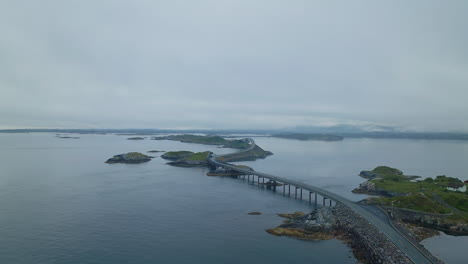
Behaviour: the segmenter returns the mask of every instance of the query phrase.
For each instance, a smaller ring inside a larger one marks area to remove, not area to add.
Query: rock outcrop
[[[296,212],[292,214],[278,214],[278,215],[287,219],[279,226],[271,229],[267,229],[266,232],[273,235],[280,236],[287,236],[297,238],[303,240],[325,240],[335,238],[335,220],[332,212],[329,207],[322,207],[322,208],[315,210],[309,214],[305,214],[302,212]]]

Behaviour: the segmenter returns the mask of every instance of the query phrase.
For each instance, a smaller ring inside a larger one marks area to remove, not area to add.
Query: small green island
[[[387,209],[392,216],[406,222],[436,229],[454,235],[468,235],[468,194],[467,190],[462,191],[458,190],[465,186],[464,182],[456,178],[441,175],[434,178],[429,177],[421,180],[419,176],[410,176],[397,169],[385,166],[379,166],[370,171],[362,171],[359,176],[369,179],[357,188],[352,191],[355,193],[361,193],[379,196],[365,199],[363,203],[379,205]]]
[[[196,153],[189,151],[171,151],[161,155],[161,158],[173,161],[167,163],[167,164],[180,167],[205,167],[209,165],[207,160],[212,153],[208,151],[202,152],[196,152]]]
[[[130,153],[114,155],[112,158],[108,159],[105,163],[111,163],[109,164],[116,163],[133,163],[133,164],[137,163],[141,163],[150,161],[153,157],[137,152],[128,152]]]

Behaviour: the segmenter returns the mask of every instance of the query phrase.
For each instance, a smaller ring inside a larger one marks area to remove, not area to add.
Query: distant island
[[[292,133],[288,134],[274,134],[270,136],[272,137],[290,139],[304,140],[304,141],[308,140],[325,141],[339,141],[344,140],[342,136],[333,135],[329,134],[313,134],[295,133]]]
[[[263,149],[256,145],[252,149],[247,139],[241,139],[227,140],[219,136],[203,136],[186,134],[188,135],[175,135],[160,137],[153,137],[152,140],[172,140],[187,143],[192,143],[210,145],[217,145],[221,147],[231,148],[245,150],[249,151],[235,152],[218,158],[219,160],[224,162],[241,161],[248,161],[265,158],[273,154],[272,152],[263,150]],[[190,151],[171,151],[161,155],[161,158],[172,161],[166,164],[182,167],[193,167],[208,166],[208,159],[212,153],[208,151],[195,153]]]
[[[213,136],[211,135],[205,136],[186,134],[182,135],[178,135],[160,136],[150,138],[153,140],[170,140],[182,142],[187,143],[192,143],[210,145],[216,145],[227,148],[242,149],[248,148],[249,146],[247,141],[243,139],[239,140],[227,140],[220,136]]]
[[[329,134],[346,138],[365,138],[388,139],[414,139],[437,140],[468,140],[468,133],[464,132],[405,132],[392,129],[385,131],[366,131],[362,129],[351,129],[345,126],[336,126],[331,128],[323,127],[313,127],[313,129],[297,128],[292,130],[276,129],[227,129],[223,130],[207,129],[186,129],[182,130],[178,129],[53,129],[0,129],[0,133],[30,133],[34,132],[53,133],[97,134],[99,135],[112,134],[131,136],[144,135],[158,135],[164,133],[184,133],[188,134],[201,133],[209,135],[230,134],[254,134],[260,136],[266,136],[282,134],[302,133],[309,134]]]
[[[71,136],[67,135],[69,134],[62,135],[64,134],[56,134],[57,139],[58,138],[65,139],[78,139],[81,137]]]

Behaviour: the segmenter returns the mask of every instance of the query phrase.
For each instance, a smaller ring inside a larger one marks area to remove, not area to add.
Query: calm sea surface
[[[47,133],[0,134],[0,263],[241,263],[357,263],[349,248],[338,240],[308,242],[268,235],[264,230],[280,224],[282,220],[275,213],[311,210],[307,203],[287,198],[234,179],[205,176],[206,169],[180,168],[165,165],[165,160],[158,158],[144,164],[104,164],[105,160],[116,154],[133,151],[170,150],[212,151],[216,153],[227,153],[233,150],[209,146],[168,141],[132,141],[118,135],[79,135],[81,139],[61,139]],[[399,168],[407,174],[426,176],[445,175],[467,179],[468,142],[450,141],[349,139],[339,142],[303,142],[283,139],[255,138],[258,145],[276,154],[266,159],[253,162],[242,162],[258,170],[292,178],[326,188],[356,201],[367,196],[349,193],[364,180],[357,176],[360,170],[373,168],[378,165],[387,165]],[[448,263],[463,263],[468,238],[443,235],[423,241],[425,246]],[[246,215],[252,211],[264,212],[259,216]],[[293,167],[293,173],[285,173]]]

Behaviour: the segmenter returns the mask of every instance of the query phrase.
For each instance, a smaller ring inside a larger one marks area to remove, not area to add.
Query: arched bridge
[[[219,155],[212,155],[208,160],[213,167],[222,167],[248,175],[257,176],[258,183],[260,183],[260,179],[266,179],[270,181],[272,187],[276,192],[276,183],[283,183],[283,193],[286,193],[286,186],[288,186],[288,194],[291,195],[291,185],[295,191],[295,196],[297,199],[298,190],[300,190],[300,196],[302,200],[302,190],[309,192],[309,203],[311,200],[311,194],[315,194],[315,203],[317,203],[317,194],[323,197],[323,205],[325,205],[325,199],[329,199],[330,204],[331,206],[331,201],[342,204],[361,216],[374,226],[381,232],[400,250],[414,263],[420,264],[425,263],[439,263],[401,233],[393,225],[388,219],[385,220],[360,205],[345,198],[339,195],[318,187],[282,177],[264,173],[236,166],[228,163],[222,162],[217,159],[220,157],[226,157],[234,153]],[[249,143],[250,147],[235,153],[243,152],[247,152],[251,150],[256,146],[253,139],[247,139]]]

